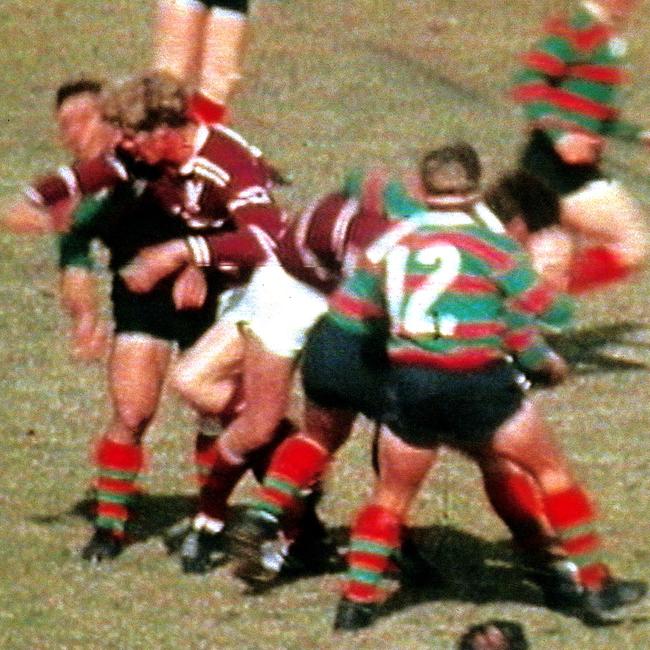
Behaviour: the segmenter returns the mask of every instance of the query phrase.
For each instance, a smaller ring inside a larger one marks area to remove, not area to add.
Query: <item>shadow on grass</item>
[[[618,345],[626,348],[630,356],[642,353],[650,354],[650,334],[642,336],[647,330],[647,326],[641,323],[628,321],[617,323],[603,324],[587,328],[576,329],[557,335],[546,336],[548,341],[556,351],[564,357],[577,374],[587,374],[612,371],[625,371],[644,370],[649,368],[648,364],[635,359],[625,359],[614,356],[605,346]]]
[[[170,551],[177,550],[173,543],[175,537],[183,537],[183,524],[195,512],[196,504],[196,498],[183,495],[160,495],[144,494],[139,496],[135,508],[137,515],[129,526],[129,536],[135,544],[146,541],[151,538],[159,537],[164,540]],[[32,522],[43,525],[55,525],[64,523],[71,518],[80,518],[91,524],[94,518],[94,511],[95,503],[93,495],[89,494],[66,510],[58,513],[47,515],[35,515],[29,518]]]

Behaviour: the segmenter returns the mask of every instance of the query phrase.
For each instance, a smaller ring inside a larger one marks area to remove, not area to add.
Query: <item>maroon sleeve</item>
[[[235,232],[206,236],[204,240],[209,248],[209,264],[221,268],[228,266],[239,268],[251,268],[275,256],[277,242],[285,228],[285,216],[269,192],[268,172],[253,151],[239,135],[224,129],[215,133],[199,154],[214,166],[212,173],[224,179],[223,196],[227,208],[236,226]]]
[[[26,192],[27,197],[35,203],[44,207],[50,207],[63,200],[97,192],[105,188],[111,188],[121,181],[128,179],[128,174],[121,162],[114,157],[103,155],[90,160],[77,162],[71,167],[61,167],[57,173],[39,179],[28,188]]]

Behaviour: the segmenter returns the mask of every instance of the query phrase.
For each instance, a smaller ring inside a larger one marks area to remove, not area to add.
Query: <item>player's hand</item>
[[[191,261],[191,254],[184,240],[178,239],[145,248],[126,266],[119,272],[130,290],[139,293],[145,293],[149,291],[160,281],[178,270]]]
[[[107,350],[109,338],[109,327],[99,316],[97,294],[97,278],[94,273],[84,268],[74,267],[68,267],[62,272],[60,282],[61,304],[72,319],[72,356],[79,360],[88,361],[102,358]]]
[[[204,304],[206,300],[208,291],[207,282],[204,273],[197,267],[193,265],[188,265],[179,275],[174,284],[172,292],[173,300],[177,310],[200,309]]]
[[[37,235],[51,233],[53,230],[53,223],[51,215],[47,210],[43,209],[28,201],[23,200],[10,207],[4,215],[1,222],[3,228],[17,234],[30,234]]]
[[[565,163],[572,165],[595,164],[599,161],[602,151],[602,140],[596,136],[585,133],[574,132],[563,135],[560,139],[556,141],[554,146],[556,151]]]
[[[76,359],[82,361],[92,361],[102,359],[105,355],[107,351],[110,338],[110,334],[108,324],[102,320],[98,318],[96,313],[88,313],[80,314],[75,320],[72,331],[72,356]]]
[[[568,376],[570,369],[565,359],[560,355],[553,351],[548,351],[544,364],[533,373],[527,373],[528,378],[536,384],[541,384],[549,386],[554,386],[563,382]]]

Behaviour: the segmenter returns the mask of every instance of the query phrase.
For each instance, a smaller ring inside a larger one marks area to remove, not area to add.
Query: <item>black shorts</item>
[[[316,404],[323,407],[349,410],[362,413],[372,419],[381,420],[387,402],[385,389],[388,365],[385,353],[385,337],[374,338],[363,335],[359,335],[339,327],[326,317],[322,317],[309,334],[302,358],[302,378],[305,395]]]
[[[555,149],[551,140],[544,132],[536,130],[532,132],[531,136],[520,158],[520,167],[542,181],[552,190],[556,192],[561,196],[567,195],[580,189],[590,182],[605,178],[597,165],[574,165],[564,162]]]
[[[404,441],[417,447],[432,447],[442,443],[452,446],[462,446],[489,442],[496,430],[511,416],[519,410],[523,399],[523,393],[517,381],[518,374],[511,364],[503,362],[486,369],[469,372],[455,372],[414,366],[392,365],[388,379],[388,406],[383,421]]]
[[[210,9],[215,8],[219,8],[246,14],[248,11],[248,7],[249,3],[248,0],[200,0],[201,3]]]
[[[178,343],[181,350],[192,346],[214,322],[220,288],[215,282],[208,282],[208,296],[203,307],[197,310],[176,310],[171,293],[173,279],[164,281],[149,293],[143,294],[133,293],[127,288],[119,275],[114,275],[111,293],[115,333],[143,333],[156,338]]]

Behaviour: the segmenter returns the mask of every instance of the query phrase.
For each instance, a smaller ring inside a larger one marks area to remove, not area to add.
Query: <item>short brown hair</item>
[[[84,78],[80,78],[62,84],[57,90],[55,96],[55,109],[58,110],[66,100],[79,94],[88,93],[95,95],[100,95],[102,88],[102,83],[96,80]]]
[[[422,185],[427,193],[431,194],[472,192],[478,190],[481,174],[481,166],[478,154],[472,146],[464,142],[458,142],[428,152],[422,159],[420,163],[420,173]]]
[[[180,81],[170,74],[161,72],[151,72],[129,78],[110,87],[102,94],[102,112],[105,119],[125,131],[150,131],[160,126],[180,127],[188,122],[187,110],[188,96],[186,88]]]

